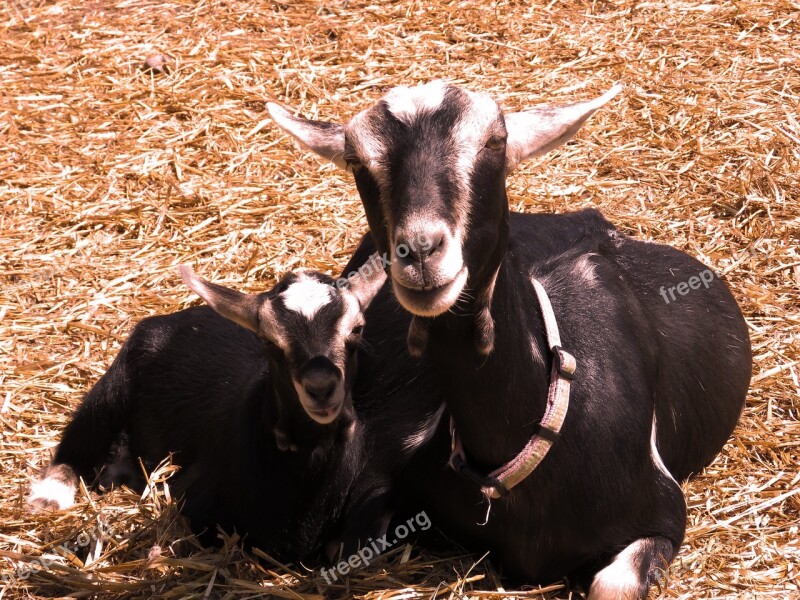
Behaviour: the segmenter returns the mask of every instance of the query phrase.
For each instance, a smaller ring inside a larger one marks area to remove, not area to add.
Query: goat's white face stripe
[[[304,316],[311,320],[320,309],[331,301],[331,294],[332,290],[330,286],[315,279],[301,276],[299,280],[289,286],[281,295],[285,307]]]
[[[336,345],[344,345],[346,340],[350,335],[354,327],[363,323],[363,318],[361,315],[361,308],[358,300],[352,293],[343,290],[343,299],[345,306],[345,311],[338,323],[337,328],[338,337],[336,341]]]
[[[469,105],[464,111],[453,133],[458,175],[458,180],[466,186],[470,180],[478,154],[490,136],[501,132],[492,131],[491,127],[500,117],[500,108],[489,95],[466,91],[469,101]]]
[[[425,110],[432,111],[439,107],[443,102],[447,86],[443,81],[434,81],[427,84],[411,88],[404,86],[395,87],[384,97],[388,110],[399,120],[410,123],[419,111]]]

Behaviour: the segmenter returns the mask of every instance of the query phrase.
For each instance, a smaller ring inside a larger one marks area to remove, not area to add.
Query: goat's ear
[[[622,89],[622,85],[617,84],[604,94],[593,100],[562,106],[542,106],[528,111],[507,114],[505,118],[508,135],[506,150],[506,171],[511,172],[521,161],[544,154],[569,141],[575,135],[585,121],[596,111],[617,95]]]
[[[295,138],[310,150],[322,157],[331,161],[342,169],[346,169],[346,163],[343,158],[345,142],[344,129],[339,124],[310,120],[294,116],[287,110],[275,103],[267,102],[267,108],[272,118],[278,126]]]
[[[363,312],[367,308],[384,284],[387,278],[382,262],[378,254],[374,253],[370,258],[358,271],[356,276],[348,279],[348,290],[356,296]]]
[[[252,331],[258,333],[259,318],[258,313],[261,306],[261,301],[258,296],[242,293],[220,285],[209,282],[199,277],[188,266],[182,265],[178,269],[186,285],[190,288],[208,303],[219,314]]]

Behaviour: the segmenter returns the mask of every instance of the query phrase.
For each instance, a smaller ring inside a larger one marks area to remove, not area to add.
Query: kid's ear
[[[181,265],[178,270],[187,286],[200,296],[217,312],[222,316],[254,332],[259,333],[259,319],[258,314],[263,302],[259,296],[239,292],[221,285],[209,282],[195,275],[191,268],[185,265]]]

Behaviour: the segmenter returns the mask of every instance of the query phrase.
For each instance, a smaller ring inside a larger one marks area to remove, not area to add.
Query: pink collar
[[[569,407],[570,386],[577,366],[574,356],[561,348],[561,342],[556,319],[548,295],[539,280],[532,280],[544,322],[547,341],[553,355],[551,375],[546,411],[540,422],[537,433],[531,438],[521,452],[509,462],[492,472],[488,476],[482,475],[469,466],[452,417],[450,422],[452,446],[450,462],[451,467],[478,483],[483,493],[489,498],[499,498],[507,495],[510,489],[517,485],[532,473],[544,459],[552,446],[559,436]]]

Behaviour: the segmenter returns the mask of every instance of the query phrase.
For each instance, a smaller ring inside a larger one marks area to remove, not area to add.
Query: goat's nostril
[[[304,384],[304,388],[307,394],[315,401],[322,404],[330,400],[334,393],[337,385],[337,380],[332,377],[311,377],[306,378]]]
[[[395,250],[397,258],[406,263],[423,263],[430,259],[436,254],[441,254],[446,246],[447,237],[444,231],[440,230],[433,230],[409,236],[398,236]]]

